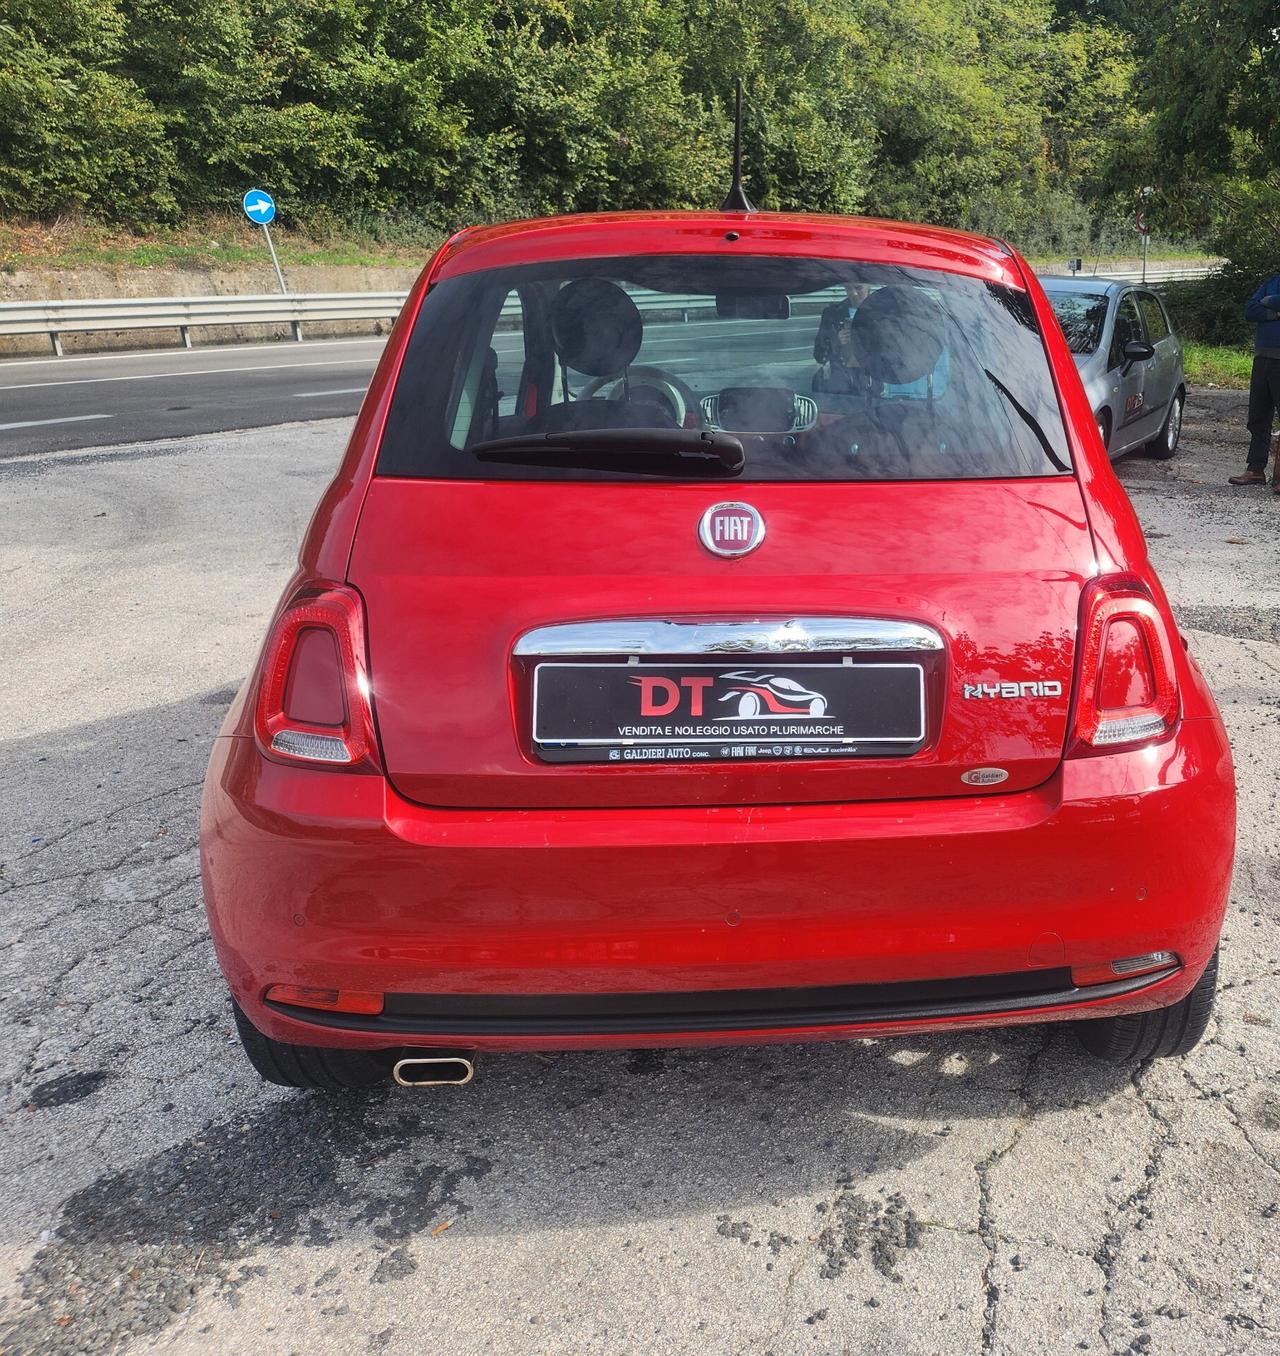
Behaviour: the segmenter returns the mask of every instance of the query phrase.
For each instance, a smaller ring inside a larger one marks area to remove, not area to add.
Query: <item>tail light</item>
[[[384,1005],[384,994],[365,991],[342,990],[284,984],[276,984],[266,989],[264,1001],[335,1012],[375,1016],[382,1013]]]
[[[377,745],[367,678],[362,602],[353,590],[340,586],[330,586],[294,597],[281,614],[270,635],[264,659],[255,720],[256,736],[263,752],[281,761],[367,770],[377,769]]]
[[[1100,581],[1087,590],[1082,607],[1081,648],[1075,726],[1075,753],[1107,752],[1148,743],[1170,732],[1178,719],[1179,701],[1172,649],[1164,621],[1154,601],[1141,585],[1126,581]]]

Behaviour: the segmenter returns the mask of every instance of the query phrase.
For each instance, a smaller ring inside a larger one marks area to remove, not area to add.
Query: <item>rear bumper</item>
[[[519,1037],[524,1038],[678,1036],[836,1030],[938,1021],[977,1020],[1051,1008],[1083,1007],[1102,1000],[1127,997],[1176,977],[1181,966],[1171,963],[1154,972],[1083,986],[1074,985],[1070,970],[1060,967],[1008,975],[975,976],[963,979],[767,990],[715,990],[696,993],[574,994],[499,996],[389,994],[379,1015],[330,1014],[266,1000],[271,1012],[294,1021],[340,1031],[376,1033],[390,1042],[406,1037],[431,1036],[452,1040],[480,1037]]]
[[[379,777],[283,767],[262,759],[248,738],[218,739],[210,764],[202,813],[202,867],[213,938],[233,993],[255,1025],[278,1040],[337,1046],[435,1045],[501,1049],[784,1041],[1013,1023],[1146,1010],[1176,1002],[1195,984],[1216,943],[1228,894],[1234,837],[1234,791],[1228,746],[1219,720],[1191,719],[1167,743],[1142,751],[1068,761],[1042,788],[1012,795],[840,805],[578,811],[433,810],[404,801]],[[265,989],[276,982],[391,994],[379,1019],[338,1017],[263,1003]],[[1172,950],[1182,963],[1163,973],[1121,982],[1107,972],[1112,959]]]

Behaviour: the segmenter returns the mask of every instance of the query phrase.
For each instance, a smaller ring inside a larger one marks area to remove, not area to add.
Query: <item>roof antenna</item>
[[[742,78],[737,76],[736,83],[734,144],[733,161],[733,175],[731,187],[721,207],[722,212],[752,212],[756,210],[746,195],[742,181],[742,150],[741,143],[742,121]]]

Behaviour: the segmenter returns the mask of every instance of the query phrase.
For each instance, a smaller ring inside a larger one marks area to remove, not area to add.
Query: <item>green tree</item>
[[[49,216],[81,210],[129,222],[165,220],[177,215],[178,205],[169,188],[176,164],[170,147],[165,143],[163,121],[138,85],[117,71],[125,24],[112,0],[8,0],[0,26],[0,211],[19,216]]]
[[[742,75],[745,90],[744,147],[748,194],[758,206],[775,210],[859,211],[864,206],[876,133],[864,91],[866,40],[849,0],[745,0],[729,5],[716,0],[686,0],[678,43],[683,59],[683,85],[712,116],[709,143],[713,187],[703,205],[717,206],[728,185],[732,134],[732,93],[736,76]]]
[[[1277,111],[1277,93],[1280,89],[1280,29],[1274,0],[1174,0],[1153,18],[1153,39],[1140,84],[1150,113],[1149,163],[1158,164],[1165,209],[1170,216],[1205,231],[1211,244],[1237,267],[1236,287],[1245,287],[1250,276],[1280,267],[1280,115]]]
[[[0,0],[0,209],[42,215],[75,208],[125,222],[232,206],[251,181],[276,190],[286,219],[405,213],[443,227],[518,214],[619,208],[715,206],[728,185],[733,78],[743,76],[747,97],[744,144],[749,193],[762,208],[886,214],[1005,231],[1022,240],[1075,237],[1110,199],[1128,169],[1115,148],[1142,145],[1156,114],[1133,101],[1136,0],[918,0],[909,7],[885,0],[166,0]],[[1225,98],[1237,137],[1258,139],[1246,83]]]

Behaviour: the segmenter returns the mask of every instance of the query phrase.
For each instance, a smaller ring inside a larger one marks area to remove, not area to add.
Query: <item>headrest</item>
[[[945,347],[942,335],[944,316],[941,307],[918,288],[899,284],[892,284],[877,289],[856,308],[851,327],[851,341],[857,364],[870,374],[874,380],[892,385],[907,385],[924,377],[935,369]]]
[[[605,279],[585,278],[572,281],[559,290],[552,304],[551,317],[555,347],[566,365],[588,376],[609,376],[619,374],[634,361],[642,343],[643,325],[639,310],[629,295],[618,285]]]

